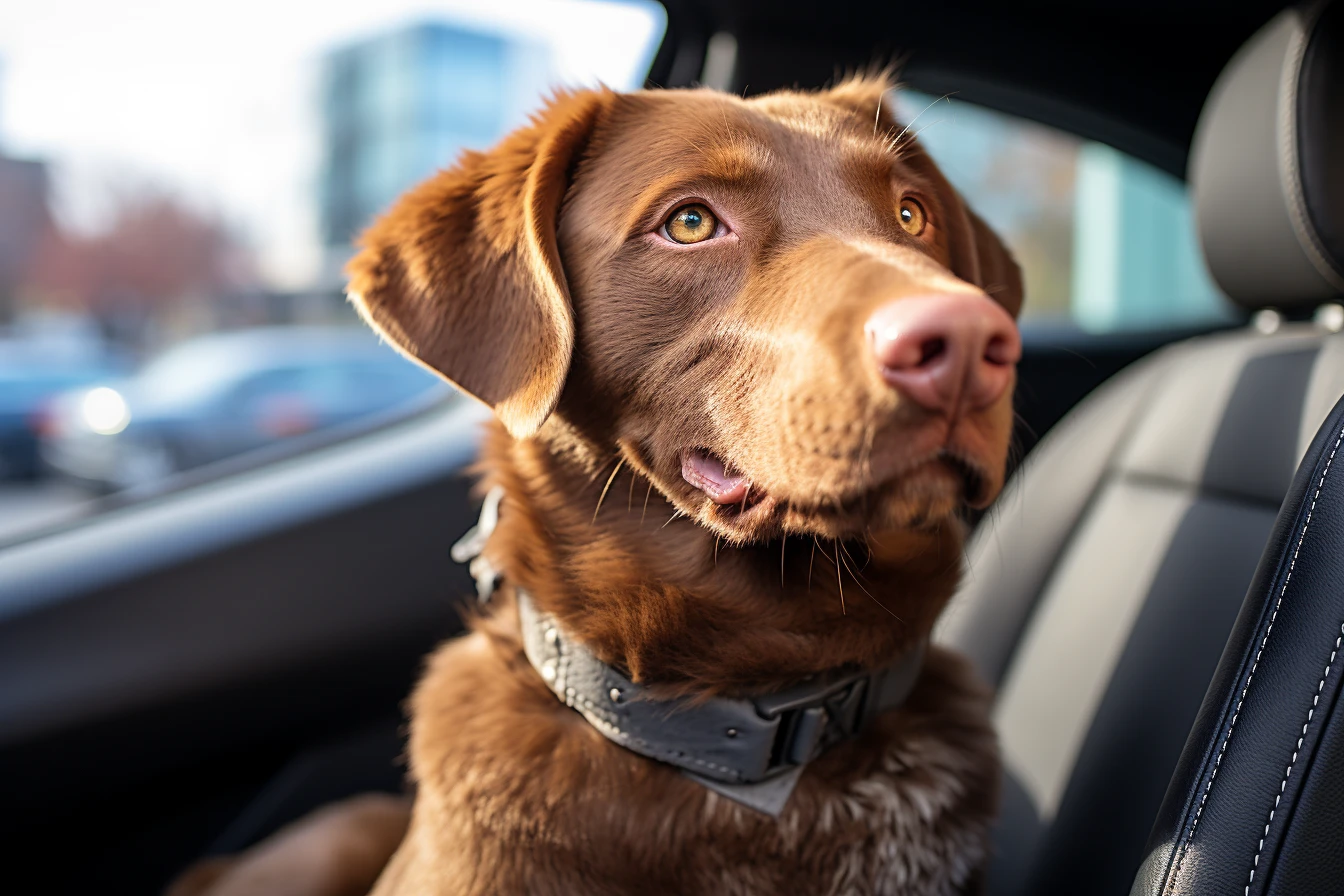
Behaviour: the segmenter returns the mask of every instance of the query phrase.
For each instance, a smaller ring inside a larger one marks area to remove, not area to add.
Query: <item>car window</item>
[[[665,12],[654,0],[416,0],[293,2],[218,0],[166,5],[153,0],[46,0],[42,3],[0,3],[0,543],[90,511],[99,495],[161,480],[171,487],[173,473],[227,461],[231,470],[279,436],[388,417],[391,409],[455,400],[452,388],[378,342],[345,301],[343,269],[358,233],[401,192],[471,148],[484,148],[520,124],[555,86],[640,87],[664,31]]]
[[[138,391],[143,398],[162,404],[173,403],[188,404],[207,400],[228,388],[242,370],[239,359],[208,339],[190,339],[146,363],[135,375]]]
[[[388,351],[386,358],[375,360],[324,357],[312,364],[271,368],[248,372],[234,388],[229,398],[236,408],[245,412],[254,409],[279,396],[308,403],[315,410],[323,410],[347,416],[369,408],[384,408],[407,400],[428,391],[449,395],[450,389],[442,381]]]
[[[1112,148],[947,96],[939,97],[909,90],[898,93],[895,110],[973,207],[1006,241],[1023,269],[1026,289],[1025,319],[1067,321],[1093,332],[1207,324],[1231,319],[1235,312],[1207,275],[1198,246],[1190,204],[1184,182]]]
[[[418,365],[401,363],[399,359],[397,363],[384,363],[368,361],[355,361],[343,367],[343,388],[350,390],[359,400],[374,402],[409,400],[430,391],[435,391],[444,388],[440,380]]]
[[[232,410],[243,414],[254,413],[277,396],[299,396],[318,399],[324,392],[330,393],[331,389],[322,390],[323,381],[331,379],[326,368],[295,368],[291,367],[250,372],[243,377],[230,392],[227,398]]]

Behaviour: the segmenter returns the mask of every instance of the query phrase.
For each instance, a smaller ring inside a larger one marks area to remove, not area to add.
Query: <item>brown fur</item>
[[[985,691],[962,660],[935,649],[908,704],[810,765],[778,821],[725,800],[667,767],[615,747],[547,690],[521,652],[512,588],[521,587],[604,660],[666,694],[749,695],[770,692],[820,670],[884,665],[926,638],[960,576],[962,504],[985,505],[1000,489],[1011,423],[1010,394],[985,410],[938,416],[906,402],[882,380],[864,344],[863,323],[880,303],[929,292],[986,293],[1016,315],[1022,290],[1016,265],[913,140],[880,108],[885,78],[857,78],[821,94],[787,92],[748,100],[709,91],[563,93],[527,127],[413,190],[370,230],[351,268],[353,301],[393,343],[492,406],[500,419],[483,449],[484,484],[505,487],[500,523],[485,552],[507,583],[472,633],[439,649],[412,700],[411,773],[419,788],[410,830],[375,890],[376,894],[955,893],[974,887],[997,797],[997,758]],[[750,476],[755,495],[741,506],[718,506],[681,478],[681,453],[690,447],[710,450]],[[712,207],[732,233],[696,246],[673,246],[654,232],[671,211],[693,198]],[[911,194],[926,208],[931,225],[918,237],[901,230],[896,207]]]

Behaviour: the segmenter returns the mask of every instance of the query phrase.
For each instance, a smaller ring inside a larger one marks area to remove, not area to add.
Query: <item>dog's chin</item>
[[[779,494],[753,484],[748,477],[703,448],[682,452],[682,487],[676,501],[682,511],[727,541],[738,544],[760,543],[786,536],[810,536],[828,539],[862,538],[867,534],[898,531],[931,532],[960,519],[968,507],[984,507],[994,496],[995,486],[976,463],[944,451],[921,460],[886,479],[873,483],[858,483],[843,492],[827,496],[814,492],[805,500],[791,494]]]

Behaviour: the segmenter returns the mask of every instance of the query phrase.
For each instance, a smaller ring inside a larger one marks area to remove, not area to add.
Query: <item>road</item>
[[[78,518],[86,504],[92,500],[90,493],[68,483],[52,482],[26,483],[0,482],[0,546],[29,532]]]

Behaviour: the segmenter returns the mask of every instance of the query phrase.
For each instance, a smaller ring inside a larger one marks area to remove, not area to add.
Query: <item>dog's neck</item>
[[[613,474],[615,455],[603,470],[562,437],[515,440],[494,424],[483,451],[481,468],[487,484],[505,488],[499,524],[486,549],[493,566],[503,573],[505,584],[525,588],[533,600],[604,661],[667,693],[748,695],[771,692],[815,673],[851,665],[869,669],[885,665],[924,640],[956,585],[960,572],[962,528],[953,523],[931,532],[871,533],[864,543],[845,544],[794,537],[764,545],[730,547],[701,525],[679,516],[647,478],[623,466]]]

